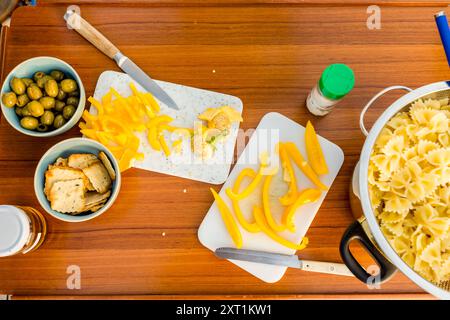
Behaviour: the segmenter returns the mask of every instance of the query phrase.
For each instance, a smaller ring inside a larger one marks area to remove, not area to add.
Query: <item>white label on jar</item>
[[[313,114],[319,116],[323,116],[327,114],[332,110],[334,106],[339,100],[331,100],[323,96],[319,90],[316,85],[311,91],[307,98],[306,103],[306,105],[309,111]]]

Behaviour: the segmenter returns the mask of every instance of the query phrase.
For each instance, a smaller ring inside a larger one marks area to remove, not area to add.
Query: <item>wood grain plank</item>
[[[125,295],[107,296],[103,295],[97,296],[92,295],[90,296],[57,295],[45,296],[12,296],[10,300],[180,300],[184,301],[189,300],[435,300],[430,294],[417,294],[339,294],[314,294],[292,295],[206,295],[133,295],[123,296]]]
[[[107,5],[124,6],[128,7],[131,6],[240,6],[246,6],[267,5],[271,6],[286,5],[298,5],[343,6],[367,6],[371,5],[394,6],[447,6],[448,2],[444,0],[399,0],[395,1],[389,0],[109,0]],[[106,5],[104,0],[47,0],[44,2],[40,2],[38,6],[78,5]]]
[[[343,167],[308,233],[311,244],[300,256],[309,259],[340,261],[338,247],[341,235],[352,220],[348,200],[348,186],[364,140],[358,126],[359,113],[364,104],[378,91],[389,85],[400,84],[416,87],[448,78],[448,69],[432,16],[440,7],[383,7],[382,30],[367,31],[365,7],[357,6],[220,6],[201,7],[189,6],[164,6],[131,8],[110,6],[100,7],[82,5],[82,15],[155,78],[236,95],[244,101],[244,129],[254,128],[266,112],[278,111],[302,124],[311,119],[319,133],[342,147],[346,156]],[[289,270],[281,281],[275,284],[265,284],[230,263],[218,260],[197,241],[197,229],[213,200],[205,184],[131,168],[123,174],[123,185],[119,198],[109,211],[95,220],[79,224],[68,224],[48,217],[50,231],[47,241],[39,251],[26,256],[0,259],[0,291],[16,295],[90,295],[157,295],[221,296],[236,295],[302,297],[338,297],[345,295],[367,297],[382,294],[407,294],[403,297],[425,297],[424,292],[400,273],[379,290],[371,290],[356,280]],[[24,59],[39,55],[56,56],[72,64],[80,74],[88,95],[93,93],[98,76],[106,69],[118,70],[114,63],[97,51],[74,32],[66,29],[62,16],[65,8],[60,6],[19,9],[15,12],[7,41],[6,66],[2,71],[3,76]],[[33,173],[38,160],[51,145],[66,138],[79,135],[76,129],[55,138],[35,139],[18,134],[1,118],[0,123],[0,203],[25,204],[39,208],[33,189]],[[325,66],[336,61],[347,63],[356,71],[356,87],[328,117],[320,118],[312,117],[303,106],[306,96]],[[72,264],[80,265],[82,272],[82,289],[75,291],[66,289],[66,268]],[[393,93],[380,100],[366,120],[369,125],[400,93]],[[356,254],[365,264],[371,261],[360,248],[354,248]],[[326,20],[322,19],[324,10],[329,13]]]

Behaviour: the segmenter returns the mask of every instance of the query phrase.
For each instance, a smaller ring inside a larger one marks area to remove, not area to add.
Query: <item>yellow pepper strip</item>
[[[130,168],[132,164],[132,160],[134,159],[135,153],[130,149],[126,149],[120,158],[119,163],[119,167],[121,172],[122,172]]]
[[[149,104],[156,113],[159,113],[160,111],[160,107],[158,103],[155,99],[152,94],[148,93],[144,95]]]
[[[267,175],[265,178],[263,185],[262,192],[262,200],[265,218],[267,222],[271,229],[277,232],[281,232],[285,230],[286,230],[286,226],[277,224],[271,212],[270,205],[269,194],[270,186],[273,175]]]
[[[260,227],[263,232],[273,240],[282,245],[289,248],[296,250],[300,250],[305,249],[309,241],[307,237],[303,238],[300,244],[294,243],[282,237],[273,231],[268,224],[263,213],[261,207],[255,206],[253,210],[253,214],[257,223]]]
[[[166,156],[166,157],[170,156],[171,152],[167,144],[163,135],[161,134],[159,134],[159,141],[163,151],[164,151],[164,152]]]
[[[232,214],[231,214],[230,210],[224,201],[217,193],[214,189],[210,188],[210,192],[211,191],[216,201],[217,206],[224,222],[225,226],[229,233],[234,243],[237,248],[241,248],[243,243],[242,236],[238,226],[235,221]]]
[[[298,208],[303,205],[315,202],[319,199],[321,195],[321,191],[317,189],[308,188],[300,192],[294,204],[293,204],[286,209],[283,215],[282,221],[287,227],[291,232],[295,232],[296,228],[294,221],[294,218]]]
[[[255,222],[251,223],[247,221],[243,214],[239,204],[239,200],[234,199],[229,194],[231,190],[227,188],[226,192],[232,203],[233,209],[238,221],[245,230],[251,233],[256,233],[261,231],[260,227]],[[250,168],[246,168],[241,171],[234,184],[232,190],[236,193],[238,193],[243,179],[246,177],[255,178],[256,172]]]
[[[288,153],[292,158],[293,160],[303,173],[310,179],[312,183],[322,190],[328,190],[328,187],[322,183],[314,171],[310,166],[304,159],[300,152],[295,144],[291,142],[286,142],[288,143],[284,143],[284,148],[285,147]]]
[[[263,166],[261,166],[252,182],[241,192],[240,193],[236,193],[232,190],[229,191],[229,196],[234,199],[237,200],[241,200],[249,196],[256,188],[261,181],[263,176],[262,172],[263,170]]]
[[[305,135],[305,140],[306,150],[309,162],[311,166],[317,175],[321,175],[326,174],[329,172],[327,164],[321,147],[316,133],[314,128],[310,121],[308,121],[306,126]]]
[[[94,140],[98,140],[97,137],[96,131],[97,133],[97,131],[93,129],[83,129],[79,131],[81,132],[81,133],[87,137]]]
[[[157,137],[158,133],[157,132],[157,127],[155,126],[149,128],[148,136],[148,140],[152,148],[157,151],[161,151],[161,147],[162,147],[158,138]]]
[[[283,169],[283,175],[285,181],[289,182],[289,188],[286,194],[279,198],[280,203],[284,206],[288,206],[294,203],[297,197],[297,184],[295,174],[291,162],[289,158],[286,150],[281,143],[279,147],[279,151],[281,162]]]
[[[133,84],[131,81],[129,85],[132,92],[134,96],[137,96],[139,93],[135,85],[134,86],[134,82]]]
[[[172,146],[173,148],[177,148],[183,141],[182,139],[178,139],[178,140],[173,141]]]
[[[104,109],[102,105],[99,101],[92,97],[89,97],[88,100],[96,109],[97,110],[97,114],[100,118],[104,113]]]

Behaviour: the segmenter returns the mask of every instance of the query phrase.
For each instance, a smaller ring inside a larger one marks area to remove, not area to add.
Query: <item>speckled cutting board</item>
[[[156,151],[151,148],[147,139],[147,132],[136,133],[141,142],[139,151],[145,154],[145,160],[134,163],[133,167],[166,174],[213,184],[221,184],[226,181],[233,158],[234,148],[239,127],[239,123],[234,123],[228,138],[225,142],[218,144],[213,157],[207,160],[203,160],[194,155],[190,147],[190,139],[184,139],[181,155],[173,153],[167,158],[162,151]],[[165,90],[177,104],[180,110],[172,110],[159,101],[161,108],[161,114],[166,114],[174,118],[171,125],[192,128],[199,114],[210,107],[230,106],[242,113],[243,105],[240,99],[233,96],[162,81],[155,80],[161,88]],[[140,91],[146,91],[127,74],[113,71],[105,71],[99,77],[95,91],[94,97],[99,100],[113,87],[122,95],[127,96],[132,94],[129,83],[133,82]],[[95,108],[91,107],[90,113],[96,113]]]

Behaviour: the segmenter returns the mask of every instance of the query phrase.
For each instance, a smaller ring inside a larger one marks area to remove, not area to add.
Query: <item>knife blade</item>
[[[152,79],[140,68],[130,59],[126,56],[119,52],[113,58],[116,62],[118,66],[137,82],[146,90],[151,93],[159,100],[165,104],[172,109],[179,110],[178,106],[170,96]]]
[[[220,258],[243,261],[259,263],[263,264],[283,266],[300,269],[300,270],[314,272],[354,277],[351,271],[347,268],[345,264],[337,263],[306,260],[300,260],[297,255],[288,255],[252,250],[241,249],[222,247],[215,250],[215,255]]]
[[[180,110],[174,101],[163,89],[129,58],[121,53],[117,47],[108,39],[90,24],[76,12],[69,7],[64,17],[68,27],[74,30],[82,36],[108,57],[116,61],[119,67],[138,83],[146,90],[151,93],[161,102],[173,109]]]

